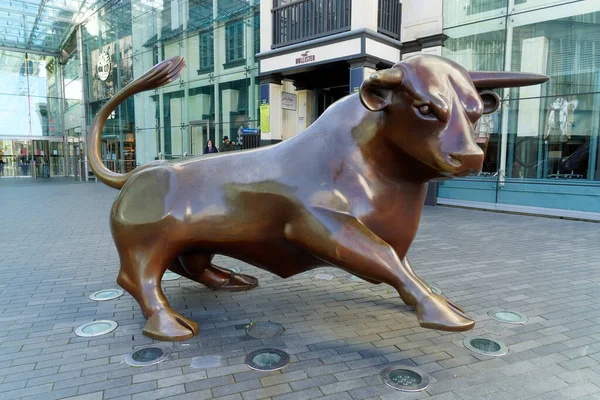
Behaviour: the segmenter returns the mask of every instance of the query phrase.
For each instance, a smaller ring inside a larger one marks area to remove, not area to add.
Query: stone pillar
[[[302,132],[314,122],[315,108],[315,99],[314,90],[308,88],[303,84],[299,82],[294,82],[294,86],[296,87],[297,101],[297,127],[296,132],[298,134]]]
[[[264,146],[277,143],[282,140],[282,114],[281,103],[282,81],[281,76],[266,76],[261,79],[260,94],[260,116],[259,120],[261,133],[261,146]]]

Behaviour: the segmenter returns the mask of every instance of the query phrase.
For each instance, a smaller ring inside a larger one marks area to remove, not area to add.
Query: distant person
[[[208,146],[205,146],[203,154],[216,153],[220,152],[219,151],[213,144],[212,140],[208,140],[207,145]]]
[[[50,177],[49,161],[47,157],[45,156],[42,157],[43,171],[43,175],[47,177]]]
[[[222,151],[226,152],[227,151],[231,151],[235,150],[235,144],[229,140],[228,136],[224,136],[223,141],[223,146]]]
[[[4,174],[4,169],[5,163],[2,156],[0,154],[0,176],[3,176]]]

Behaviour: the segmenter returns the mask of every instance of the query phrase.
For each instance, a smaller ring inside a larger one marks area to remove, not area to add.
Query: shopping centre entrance
[[[1,137],[0,142],[0,178],[31,178],[40,179],[54,177],[71,177],[78,179],[83,178],[83,144],[79,138],[70,138],[66,140],[62,137],[48,137],[32,139],[27,137]]]

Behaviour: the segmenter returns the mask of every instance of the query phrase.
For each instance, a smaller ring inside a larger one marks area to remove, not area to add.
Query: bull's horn
[[[402,83],[404,75],[402,70],[397,68],[390,68],[388,69],[380,70],[372,73],[368,80],[371,82],[369,83],[381,87],[394,87],[398,86]]]
[[[545,82],[550,79],[548,75],[530,73],[516,72],[504,72],[470,71],[469,74],[476,88],[481,89],[485,89],[504,88],[537,85]]]
[[[402,70],[395,68],[388,69],[380,70],[371,74],[369,78],[362,82],[359,92],[362,104],[368,109],[372,111],[381,111],[390,104],[393,90],[401,84],[404,75]]]

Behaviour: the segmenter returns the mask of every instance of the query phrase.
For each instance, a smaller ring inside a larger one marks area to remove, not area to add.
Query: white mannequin
[[[578,100],[568,101],[562,98],[558,98],[552,102],[548,108],[548,115],[546,129],[544,136],[545,139],[547,139],[551,131],[560,131],[561,137],[566,135],[569,140],[571,137],[571,129],[573,121],[573,113],[578,104]]]

